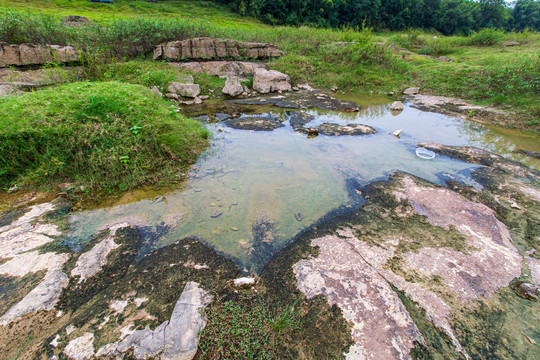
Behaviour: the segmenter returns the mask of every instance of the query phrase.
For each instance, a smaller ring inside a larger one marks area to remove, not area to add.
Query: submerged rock
[[[539,295],[540,287],[534,284],[524,282],[520,281],[518,281],[514,283],[513,282],[512,287],[517,294],[521,297],[525,299],[537,302],[539,299]]]
[[[126,223],[121,223],[111,227],[109,235],[103,240],[97,244],[90,250],[80,256],[70,274],[72,277],[79,276],[78,282],[80,283],[97,274],[107,262],[107,257],[109,253],[120,246],[114,242],[114,237],[118,229],[130,226]]]
[[[238,99],[228,101],[236,104],[249,105],[258,105],[273,104],[279,107],[288,108],[304,109],[312,107],[327,110],[350,112],[355,112],[360,110],[360,107],[356,104],[352,102],[338,99],[327,94],[314,91],[305,91],[291,92],[279,94],[266,95],[244,99]]]
[[[329,136],[350,135],[366,135],[378,133],[375,129],[370,126],[361,124],[354,124],[342,125],[331,123],[325,123],[315,128],[318,133]]]
[[[274,118],[270,116],[266,117],[254,116],[248,116],[234,119],[230,119],[223,122],[228,126],[235,129],[245,130],[266,131],[271,131],[284,126],[284,125]]]

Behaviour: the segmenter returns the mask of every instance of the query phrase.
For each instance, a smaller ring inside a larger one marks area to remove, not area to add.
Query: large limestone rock
[[[253,89],[261,93],[267,93],[281,91],[291,91],[292,89],[290,82],[290,77],[287,75],[275,70],[257,69],[255,71],[253,82]]]
[[[197,84],[184,84],[176,82],[171,82],[173,83],[170,83],[167,89],[168,94],[169,93],[176,94],[184,97],[195,98],[200,94],[200,86]]]
[[[275,45],[260,43],[239,42],[235,40],[203,37],[196,38],[170,42],[158,45],[154,51],[153,59],[177,60],[190,59],[207,60],[229,58],[245,58],[258,59],[283,56],[283,52],[278,49]]]
[[[242,94],[244,90],[238,78],[238,77],[233,76],[229,76],[226,80],[224,88],[222,90],[223,93],[232,97],[236,97]]]
[[[39,45],[27,44],[13,45],[5,43],[0,43],[0,67],[44,64],[53,62],[62,63],[77,61],[78,57],[76,50],[70,46],[48,45]]]

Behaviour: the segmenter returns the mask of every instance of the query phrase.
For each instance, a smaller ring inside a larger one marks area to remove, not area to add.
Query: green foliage
[[[201,337],[199,347],[202,359],[272,359],[284,358],[283,352],[287,353],[286,349],[290,342],[290,334],[301,329],[295,314],[295,307],[298,300],[282,313],[272,310],[268,304],[257,294],[242,293],[232,298],[218,298],[207,308],[202,311],[207,319],[207,326],[200,332]]]
[[[512,104],[522,121],[519,127],[523,127],[538,131],[537,127],[533,120],[540,118],[540,104],[538,100],[540,93],[540,52],[525,54],[512,54],[508,56],[501,56],[497,53],[485,55],[483,59],[461,63],[448,63],[428,62],[416,65],[413,69],[413,75],[416,80],[417,85],[427,92],[452,96],[466,99],[470,99],[490,105],[503,105]]]
[[[470,45],[483,46],[493,46],[499,44],[503,39],[505,35],[504,31],[491,28],[483,29],[469,37],[468,41]]]
[[[429,55],[439,57],[437,56],[449,55],[457,52],[460,50],[455,46],[455,42],[448,40],[452,38],[434,38],[426,41],[425,43],[419,52],[421,54]]]
[[[111,82],[107,83],[76,83],[5,99],[0,102],[0,110],[3,115],[0,121],[0,185],[5,186],[16,182],[20,184],[44,184],[57,181],[67,181],[84,184],[89,189],[125,190],[145,183],[173,180],[179,169],[195,161],[196,157],[207,145],[208,131],[198,123],[184,118],[176,113],[167,101],[159,98],[142,86]]]

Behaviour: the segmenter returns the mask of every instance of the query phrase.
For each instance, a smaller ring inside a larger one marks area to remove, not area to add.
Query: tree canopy
[[[232,9],[243,15],[251,15],[273,25],[299,25],[304,24],[322,27],[360,26],[365,25],[380,29],[400,30],[410,28],[421,28],[434,29],[447,35],[458,34],[465,34],[484,28],[499,28],[521,30],[528,28],[540,31],[540,0],[517,0],[512,8],[503,0],[342,0],[215,0],[229,5]]]

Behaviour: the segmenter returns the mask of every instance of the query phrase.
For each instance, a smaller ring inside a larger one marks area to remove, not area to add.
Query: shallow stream
[[[258,108],[249,107],[241,108],[237,113],[256,112],[282,119],[285,126],[272,131],[251,131],[230,129],[221,122],[206,124],[214,135],[212,146],[192,170],[188,181],[180,187],[159,193],[139,191],[105,207],[73,214],[71,218],[72,225],[71,242],[74,246],[83,243],[99,230],[113,223],[127,221],[140,227],[148,240],[145,251],[164,246],[186,236],[196,236],[231,258],[248,271],[259,271],[271,255],[283,248],[300,232],[316,223],[332,212],[362,202],[361,194],[356,189],[372,181],[386,178],[395,170],[408,172],[439,184],[451,178],[478,187],[469,174],[478,166],[437,155],[433,160],[424,160],[415,156],[416,143],[421,142],[436,142],[446,145],[476,146],[521,162],[535,169],[540,169],[540,160],[514,151],[519,149],[540,152],[540,143],[537,138],[516,132],[487,127],[464,120],[415,109],[406,104],[404,111],[397,115],[391,114],[389,99],[380,97],[348,97],[366,108],[355,113],[314,110],[301,110],[316,117],[308,126],[314,127],[325,122],[341,124],[358,123],[370,125],[377,130],[378,134],[358,136],[319,136],[312,138],[296,132],[289,126],[288,119],[292,110],[266,106]],[[214,114],[215,108],[201,108],[192,109],[191,115]],[[399,129],[403,130],[399,138],[390,134]]]

